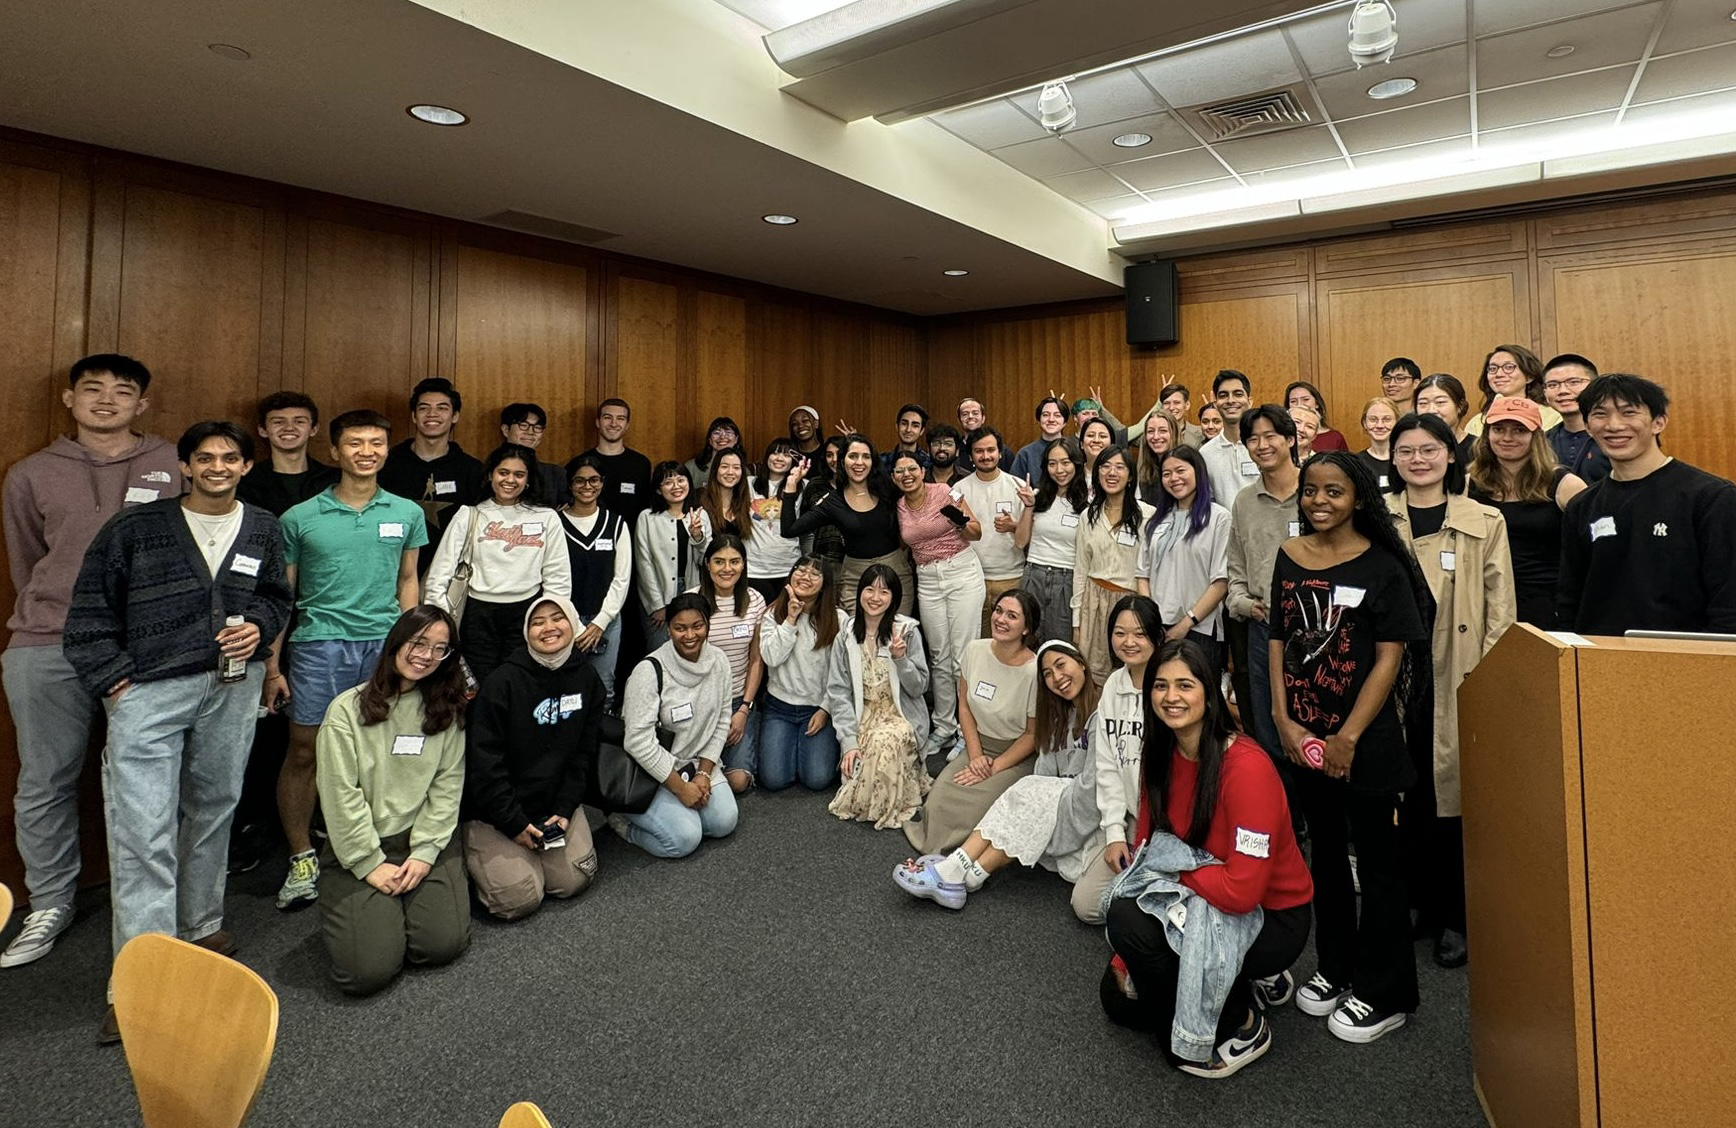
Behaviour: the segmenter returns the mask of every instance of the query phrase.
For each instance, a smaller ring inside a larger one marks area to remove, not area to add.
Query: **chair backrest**
[[[536,1104],[527,1101],[517,1103],[510,1107],[501,1118],[498,1128],[552,1128],[551,1124]]]
[[[4,929],[10,918],[14,904],[14,897],[8,886],[0,882],[0,930]]]
[[[114,962],[113,998],[126,1055],[147,1128],[237,1128],[246,1120],[261,1088],[272,1057],[278,1022],[278,999],[264,980],[243,964],[172,937],[156,933],[140,935],[127,942]]]

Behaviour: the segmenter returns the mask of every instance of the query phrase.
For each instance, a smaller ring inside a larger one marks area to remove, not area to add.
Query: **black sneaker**
[[[1350,992],[1349,986],[1335,984],[1317,973],[1295,993],[1295,1006],[1304,1013],[1316,1017],[1323,1017],[1333,1014]]]
[[[1245,1033],[1240,1031],[1215,1049],[1210,1060],[1206,1063],[1184,1062],[1179,1065],[1181,1070],[1194,1076],[1209,1079],[1222,1079],[1231,1076],[1269,1051],[1272,1040],[1269,1026],[1264,1014],[1256,1014],[1253,1029]]]
[[[1329,1031],[1335,1036],[1347,1042],[1363,1044],[1376,1040],[1385,1034],[1404,1025],[1408,1016],[1402,1012],[1381,1012],[1350,993],[1332,1014],[1328,1022]]]
[[[1291,1001],[1296,990],[1294,980],[1290,972],[1284,971],[1273,977],[1251,980],[1252,993],[1256,1006],[1263,1010],[1278,1008]]]

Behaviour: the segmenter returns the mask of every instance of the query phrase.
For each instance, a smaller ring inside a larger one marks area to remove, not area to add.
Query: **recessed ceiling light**
[[[241,47],[222,43],[213,43],[208,45],[208,50],[217,56],[234,61],[244,61],[251,58],[251,53]]]
[[[1556,59],[1564,58],[1574,53],[1576,49],[1575,46],[1568,44],[1563,44],[1554,47],[1545,52],[1547,58]]]
[[[1415,79],[1407,77],[1400,77],[1379,82],[1368,88],[1367,94],[1370,98],[1381,100],[1398,97],[1411,93],[1417,89],[1418,83]]]
[[[415,118],[426,123],[442,126],[461,126],[468,122],[468,117],[461,112],[448,107],[431,104],[416,104],[408,107],[406,112]]]
[[[781,226],[786,226],[793,225],[799,222],[798,218],[787,214],[767,214],[762,216],[762,220],[766,223]]]
[[[1140,147],[1150,143],[1153,139],[1151,135],[1137,132],[1130,132],[1112,138],[1112,144],[1118,147],[1127,148]]]
[[[971,272],[963,269],[947,269],[942,272],[945,276],[954,277],[961,277],[966,276]]]

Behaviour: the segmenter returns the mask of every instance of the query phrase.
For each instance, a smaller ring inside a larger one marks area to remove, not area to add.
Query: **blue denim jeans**
[[[615,694],[616,671],[621,642],[622,626],[618,616],[604,629],[602,639],[597,649],[588,655],[588,663],[599,676],[603,683],[606,700],[612,705]]]
[[[218,931],[222,924],[229,835],[246,768],[264,674],[263,662],[248,662],[245,680],[224,685],[213,672],[134,684],[106,704],[109,717],[108,742],[103,754],[103,786],[110,859],[113,948],[116,953],[131,937],[153,931],[195,941]]]
[[[762,717],[759,738],[759,785],[768,790],[783,790],[799,779],[803,786],[816,791],[827,790],[836,784],[841,750],[830,718],[818,732],[807,736],[807,727],[818,706],[790,705],[768,694],[757,713]]]
[[[322,724],[326,710],[333,699],[344,692],[370,679],[383,650],[384,638],[366,641],[318,640],[290,643],[288,647],[286,675],[291,695],[288,710],[290,723],[311,727]]]
[[[98,701],[81,685],[58,645],[34,647],[12,647],[4,653],[4,687],[16,730],[19,767],[15,806],[16,845],[23,861],[31,911],[72,907],[80,865],[78,817],[78,785],[86,757]]]
[[[657,857],[680,859],[696,850],[704,837],[719,838],[729,835],[736,828],[738,817],[737,798],[725,782],[713,785],[707,804],[696,810],[685,807],[667,787],[659,787],[647,811],[642,814],[625,816],[628,826],[626,838],[632,844]]]
[[[760,771],[759,740],[760,736],[760,710],[748,712],[742,738],[734,744],[726,744],[722,751],[723,767],[726,772],[741,771],[747,773],[750,784],[756,780]],[[732,713],[739,710],[744,700],[741,696],[732,700]]]

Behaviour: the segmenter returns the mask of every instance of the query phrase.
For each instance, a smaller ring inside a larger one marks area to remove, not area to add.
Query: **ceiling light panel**
[[[1320,100],[1329,115],[1336,120],[1359,116],[1392,106],[1439,99],[1468,93],[1469,86],[1467,49],[1462,44],[1418,54],[1378,67],[1347,71],[1316,80],[1315,85]],[[1367,91],[1376,82],[1401,75],[1418,81],[1418,89],[1402,99],[1381,105],[1370,102]]]
[[[1505,129],[1479,131],[1479,153],[1494,160],[1507,153],[1514,159],[1525,157],[1540,157],[1561,153],[1569,148],[1566,142],[1592,134],[1606,133],[1615,127],[1616,112],[1612,110],[1558,120],[1541,121]]]
[[[1466,17],[1464,0],[1397,0],[1396,6],[1399,16],[1398,28],[1400,36],[1395,62],[1429,50],[1465,42]],[[1285,29],[1310,74],[1317,77],[1355,69],[1346,49],[1348,8],[1342,8],[1292,25]]]
[[[1145,196],[1135,194],[1089,202],[1085,206],[1102,218],[1112,221],[1120,219],[1138,208],[1146,206],[1149,202]]]
[[[1280,30],[1273,29],[1243,38],[1228,40],[1138,65],[1135,70],[1172,106],[1192,106],[1234,98],[1253,92],[1291,85],[1302,78]],[[1345,35],[1340,21],[1339,48],[1342,53]]]
[[[406,112],[415,119],[428,124],[445,127],[462,126],[468,122],[468,116],[458,110],[435,104],[417,104],[406,107]]]
[[[853,0],[717,0],[720,4],[751,20],[769,31],[781,29],[847,5]]]
[[[1121,121],[1163,110],[1163,104],[1132,71],[1122,70],[1067,81],[1067,87],[1077,111],[1077,119],[1067,132]],[[1033,118],[1037,115],[1038,90],[1028,90],[1012,97],[1012,101]]]
[[[1637,7],[1587,16],[1573,21],[1479,40],[1476,46],[1478,87],[1489,88],[1619,64],[1636,62],[1641,58],[1664,4],[1652,3]],[[1548,58],[1550,49],[1563,43],[1574,44],[1575,50],[1564,58]]]
[[[1624,126],[1638,127],[1670,120],[1682,114],[1706,114],[1717,115],[1723,120],[1736,122],[1736,88],[1667,102],[1630,106],[1623,118]]]
[[[1199,141],[1168,112],[1131,119],[1103,126],[1083,129],[1076,127],[1066,134],[1065,143],[1098,164],[1109,165],[1133,159],[1197,148]],[[1115,146],[1112,139],[1127,132],[1136,132],[1152,136],[1152,142],[1136,149],[1128,149]]]
[[[1658,101],[1736,87],[1736,42],[1649,62],[1632,99],[1636,103]]]
[[[912,44],[1024,3],[1030,0],[855,0],[765,35],[763,44],[781,70],[794,77],[811,77],[828,69]]]
[[[1675,0],[1654,50],[1654,55],[1670,53],[1718,43],[1736,41],[1736,21],[1731,18],[1735,5],[1727,0]]]
[[[1520,85],[1478,94],[1478,131],[1497,129],[1538,121],[1551,120],[1619,107],[1627,92],[1636,68],[1629,66]]]

